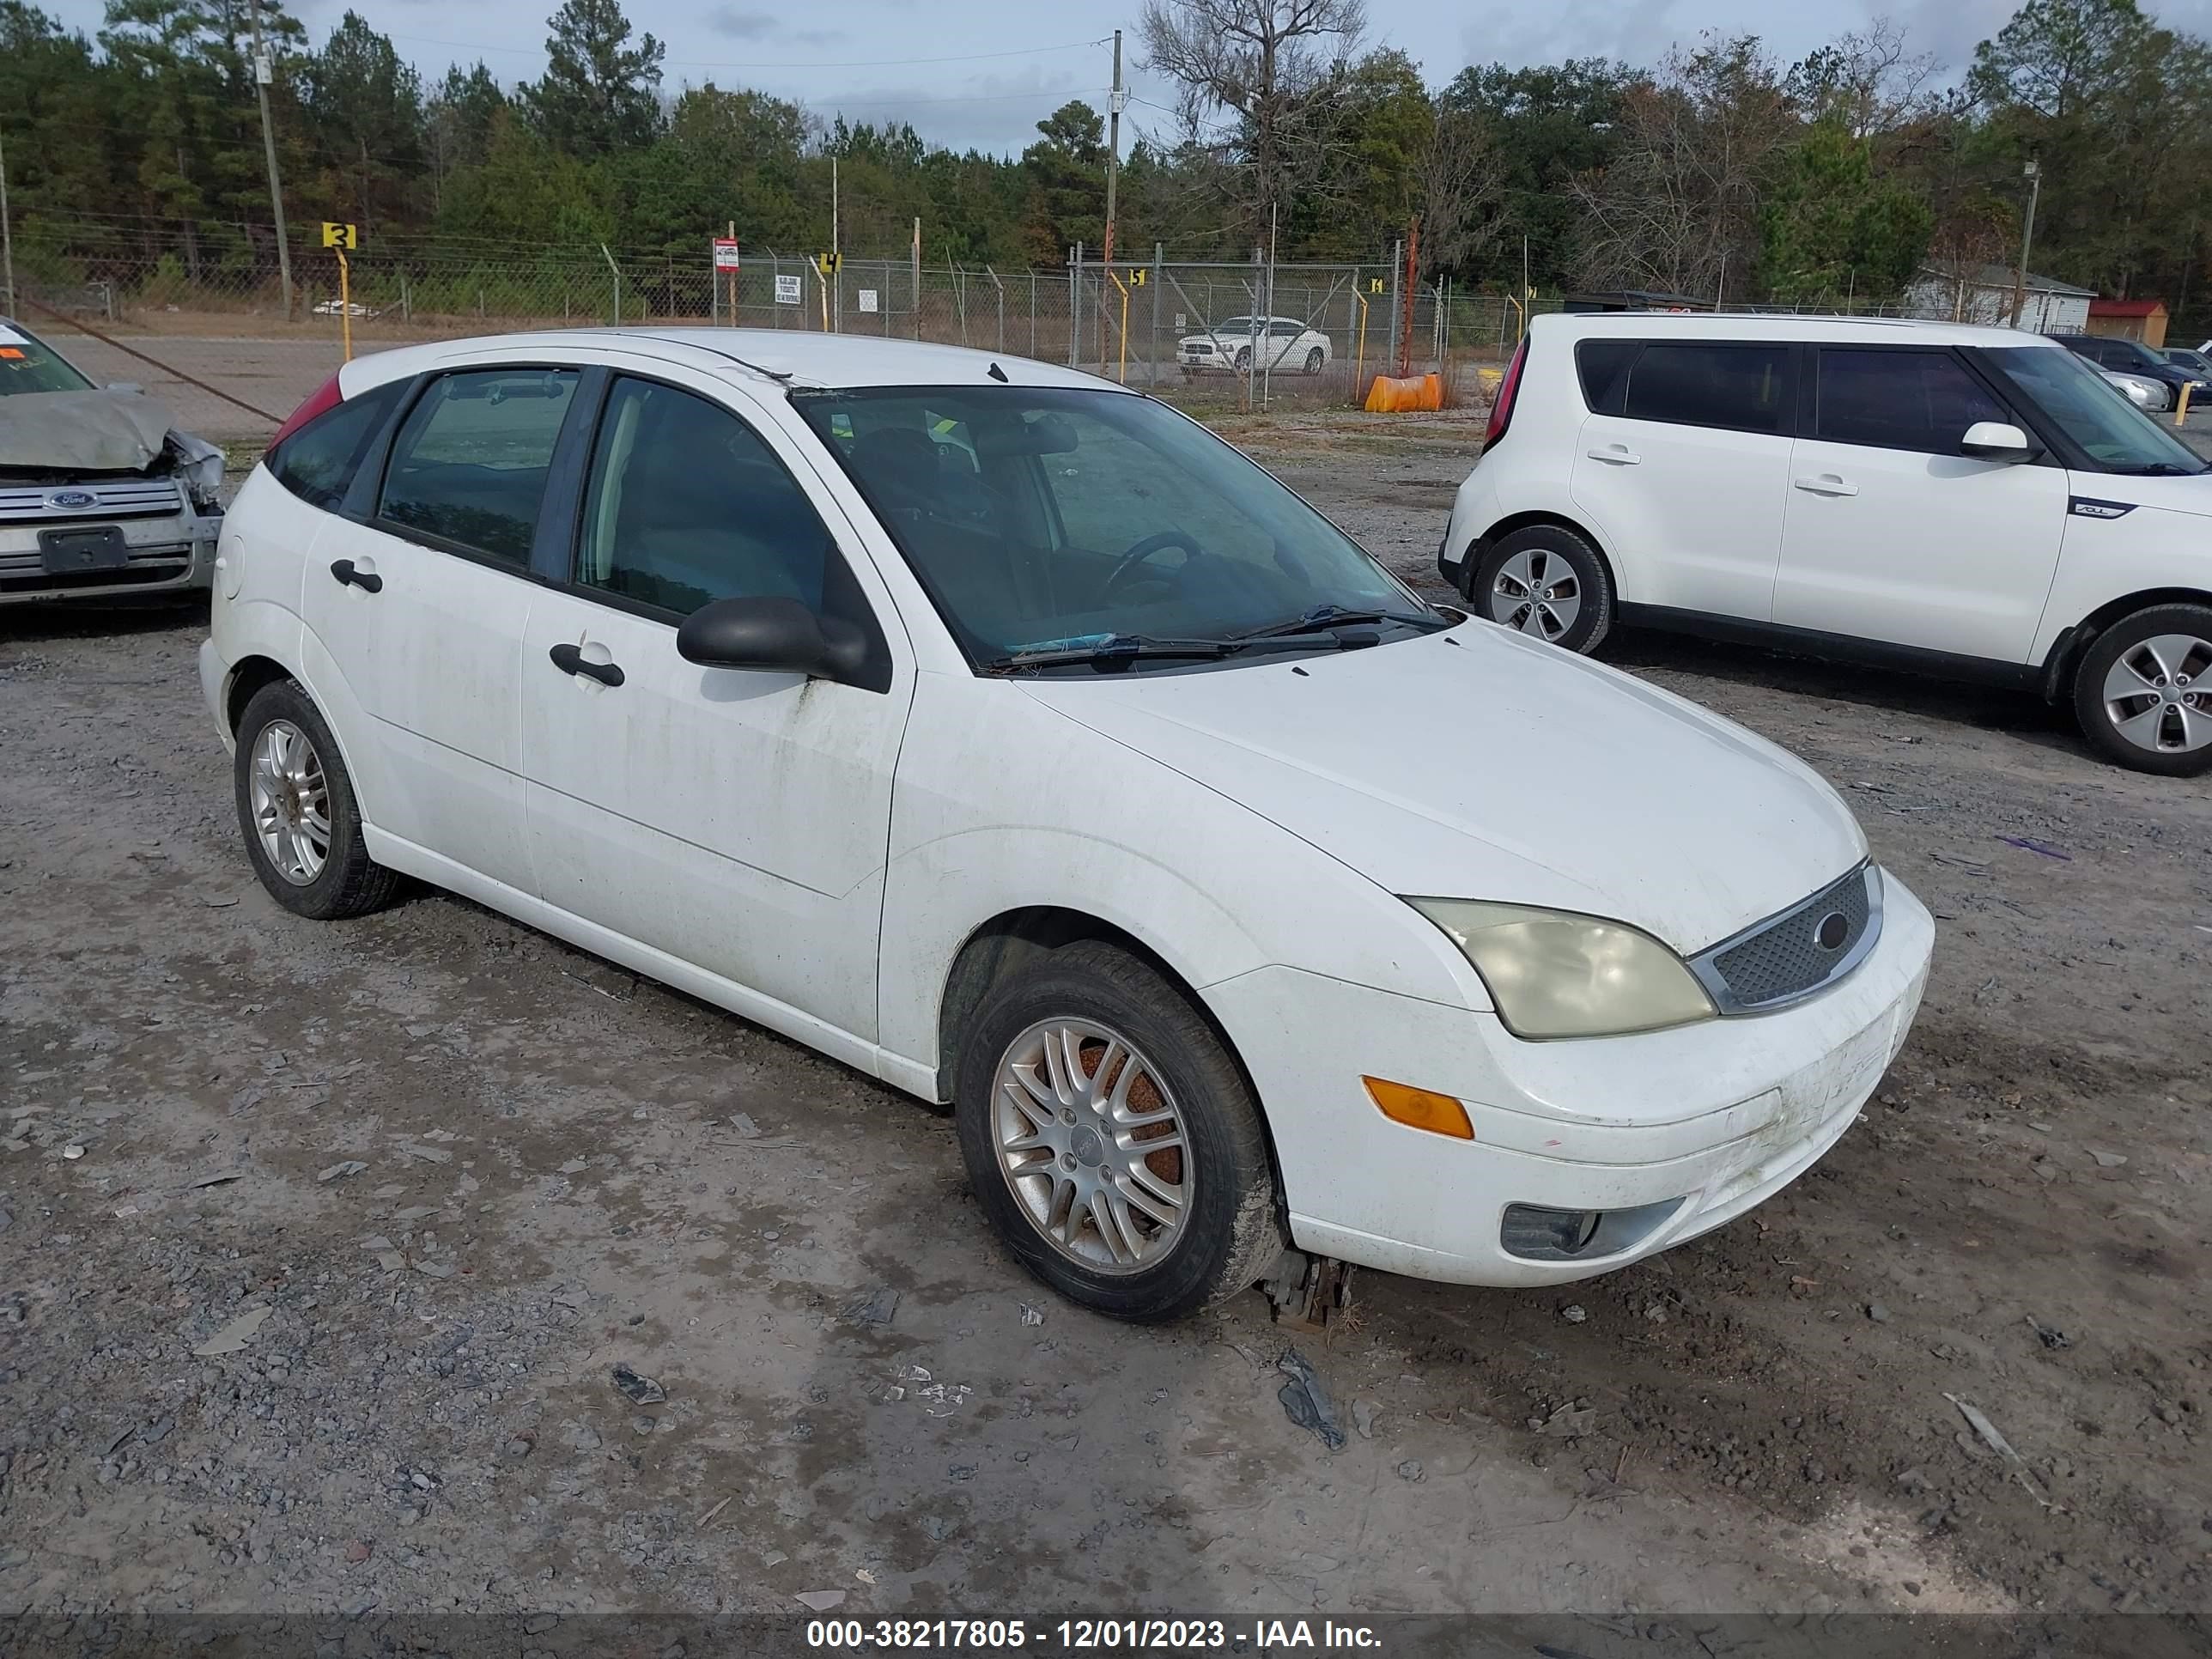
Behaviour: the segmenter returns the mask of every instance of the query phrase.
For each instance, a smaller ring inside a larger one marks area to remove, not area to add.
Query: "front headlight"
[[[1583,1037],[1650,1031],[1715,1017],[1717,1010],[1682,959],[1659,940],[1625,923],[1572,913],[1472,900],[1408,898],[1409,902],[1453,939],[1488,988],[1500,1018],[1510,1032],[1525,1038]]]

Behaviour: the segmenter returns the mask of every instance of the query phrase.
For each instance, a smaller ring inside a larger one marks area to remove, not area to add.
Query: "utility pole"
[[[12,259],[12,231],[8,206],[4,144],[0,144],[0,285],[4,285],[5,299],[4,307],[0,307],[0,313],[13,316],[16,304]]]
[[[2024,175],[2030,183],[2031,193],[2023,228],[2021,249],[2013,301],[2010,325],[2016,330],[2021,326],[2026,298],[2029,258],[2036,211],[2039,193],[2039,162],[2031,159],[2025,164]]]
[[[1118,133],[1120,118],[1127,98],[1122,82],[1122,31],[1115,29],[1113,35],[1113,73],[1109,104],[1105,217],[1102,262],[1109,272],[1111,269],[1115,241],[1118,161]]]
[[[287,322],[293,313],[294,292],[286,224],[267,89],[273,76],[273,63],[263,42],[258,0],[248,0],[248,14],[253,45],[253,73],[264,142],[264,150],[279,260],[283,301]]]

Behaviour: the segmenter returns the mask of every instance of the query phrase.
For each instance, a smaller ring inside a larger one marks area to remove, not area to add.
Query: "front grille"
[[[1870,950],[1880,930],[1879,872],[1863,865],[1820,892],[1704,953],[1691,964],[1723,1013],[1756,1012],[1778,1007],[1812,994],[1848,973]]]
[[[37,486],[0,485],[0,522],[54,522],[90,519],[105,521],[140,517],[173,515],[183,510],[185,504],[176,481],[164,478]],[[48,499],[56,493],[72,497],[82,494],[93,499],[81,505],[57,506]]]
[[[174,580],[189,567],[193,551],[191,544],[136,545],[128,550],[126,565],[121,568],[54,574],[46,572],[39,552],[0,553],[0,593],[81,588],[133,586]]]

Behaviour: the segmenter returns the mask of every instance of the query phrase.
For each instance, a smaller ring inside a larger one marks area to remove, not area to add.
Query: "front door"
[[[1825,346],[1818,348],[1811,422],[1794,446],[1782,560],[1775,589],[1775,622],[1810,630],[2015,664],[2027,660],[2056,568],[2068,507],[2068,473],[2052,461],[2009,465],[1972,459],[1959,453],[1966,428],[1980,421],[2014,423],[2017,417],[1948,349]]]
[[[1626,387],[1608,390],[1605,409],[1584,420],[1572,462],[1571,495],[1615,561],[1620,596],[1625,602],[1755,621],[1768,620],[1787,489],[1795,348],[1787,343],[1692,341],[1650,342],[1629,366]]]
[[[358,753],[366,808],[377,831],[520,893],[534,891],[524,830],[519,768],[519,667],[525,620],[538,587],[526,575],[556,443],[576,400],[576,370],[499,367],[460,370],[432,379],[400,425],[364,522],[331,518],[317,540],[302,598],[302,615],[368,717],[367,748]]]
[[[766,419],[757,427],[729,407],[727,388],[616,375],[599,409],[568,581],[538,593],[522,642],[521,754],[532,852],[542,896],[552,905],[866,1042],[876,1035],[876,966],[893,772],[913,686],[902,637],[877,625],[890,606],[848,564],[799,477],[807,465]],[[773,672],[702,668],[677,654],[677,627],[692,611],[719,598],[784,596],[860,625],[881,642],[877,689]]]

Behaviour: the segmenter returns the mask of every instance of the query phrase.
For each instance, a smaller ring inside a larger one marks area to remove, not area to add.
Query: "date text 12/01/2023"
[[[1218,1650],[1242,1653],[1310,1649],[1376,1650],[1381,1647],[1380,1635],[1370,1626],[1325,1620],[1246,1620],[1084,1619],[1043,1622],[1020,1620],[811,1620],[805,1629],[810,1649],[1024,1650],[1048,1652]]]

